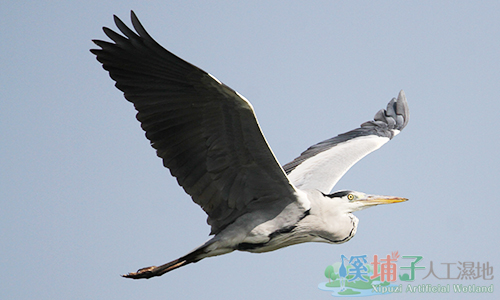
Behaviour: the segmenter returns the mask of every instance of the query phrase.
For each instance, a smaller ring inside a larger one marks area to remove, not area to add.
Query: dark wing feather
[[[120,19],[115,16],[115,23],[125,37],[107,28],[103,28],[106,34],[114,43],[97,40],[93,41],[103,49],[91,49],[116,83],[116,87],[124,92],[125,99],[133,103],[138,112],[137,117],[153,147],[157,150],[157,155],[163,159],[164,166],[170,169],[172,175],[176,177],[179,183],[192,198],[208,215],[208,222],[212,227],[212,234],[217,233],[249,210],[261,209],[267,206],[282,207],[286,204],[284,199],[292,199],[295,191],[270,149],[260,129],[251,104],[237,93],[204,71],[176,56],[162,47],[146,32],[132,11],[132,22],[137,34],[128,28]],[[281,200],[280,206],[275,204]]]

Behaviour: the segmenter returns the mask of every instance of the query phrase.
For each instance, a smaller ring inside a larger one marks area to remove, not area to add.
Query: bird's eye
[[[354,195],[352,194],[348,194],[347,198],[349,199],[347,200],[353,200],[354,199]]]

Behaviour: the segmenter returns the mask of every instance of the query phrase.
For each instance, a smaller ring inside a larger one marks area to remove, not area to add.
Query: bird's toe
[[[156,266],[149,266],[151,267],[147,267],[139,269],[137,272],[133,272],[123,275],[122,276],[122,277],[136,279],[147,278],[145,279],[150,278],[154,276],[153,270],[156,269]]]

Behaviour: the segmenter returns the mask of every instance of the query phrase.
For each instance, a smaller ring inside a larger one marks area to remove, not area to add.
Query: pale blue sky
[[[499,153],[500,1],[246,1],[246,4],[220,1],[3,1],[0,10],[0,127],[0,231],[0,299],[332,299],[330,293],[318,290],[326,266],[340,260],[340,255],[385,255],[395,250],[404,255],[424,255],[423,265],[468,261],[488,262],[498,271],[499,193]],[[129,10],[133,9],[151,35],[163,46],[210,73],[248,98],[253,104],[267,139],[282,165],[291,160],[310,145],[353,128],[368,120],[403,88],[407,95],[411,113],[410,123],[398,137],[354,166],[334,188],[408,197],[410,202],[372,208],[356,213],[360,221],[357,235],[345,245],[303,244],[264,254],[235,253],[205,260],[152,280],[132,281],[118,275],[175,259],[207,240],[209,231],[203,211],[190,200],[158,159],[135,119],[135,112],[91,53],[91,39],[105,39],[101,26],[114,28],[113,13],[130,25]],[[499,281],[466,281],[420,280],[415,283],[496,285]],[[453,293],[426,298],[458,299]],[[382,297],[402,298],[400,294]],[[423,297],[404,294],[408,298]]]

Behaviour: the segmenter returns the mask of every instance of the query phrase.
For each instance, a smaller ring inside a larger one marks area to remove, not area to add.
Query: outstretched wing
[[[115,24],[125,36],[119,34],[107,28],[103,28],[104,32],[115,43],[93,40],[101,48],[91,50],[116,82],[116,87],[124,92],[125,99],[133,103],[138,112],[137,117],[160,158],[178,182],[192,198],[208,215],[208,222],[212,227],[212,234],[216,234],[240,216],[249,210],[268,207],[268,211],[286,204],[287,200],[291,201],[295,191],[265,140],[257,121],[252,106],[246,99],[211,75],[169,52],[152,39],[132,11],[132,23],[137,33],[128,28],[120,19],[115,16]]]
[[[353,130],[324,141],[312,146],[291,162],[283,166],[283,167],[294,186],[301,189],[316,189],[326,194],[330,192],[341,177],[357,162],[368,154],[378,149],[401,131],[407,124],[409,120],[409,110],[405,95],[401,90],[397,99],[393,98],[388,104],[386,110],[383,109],[376,113],[374,120],[363,123],[359,128]]]

